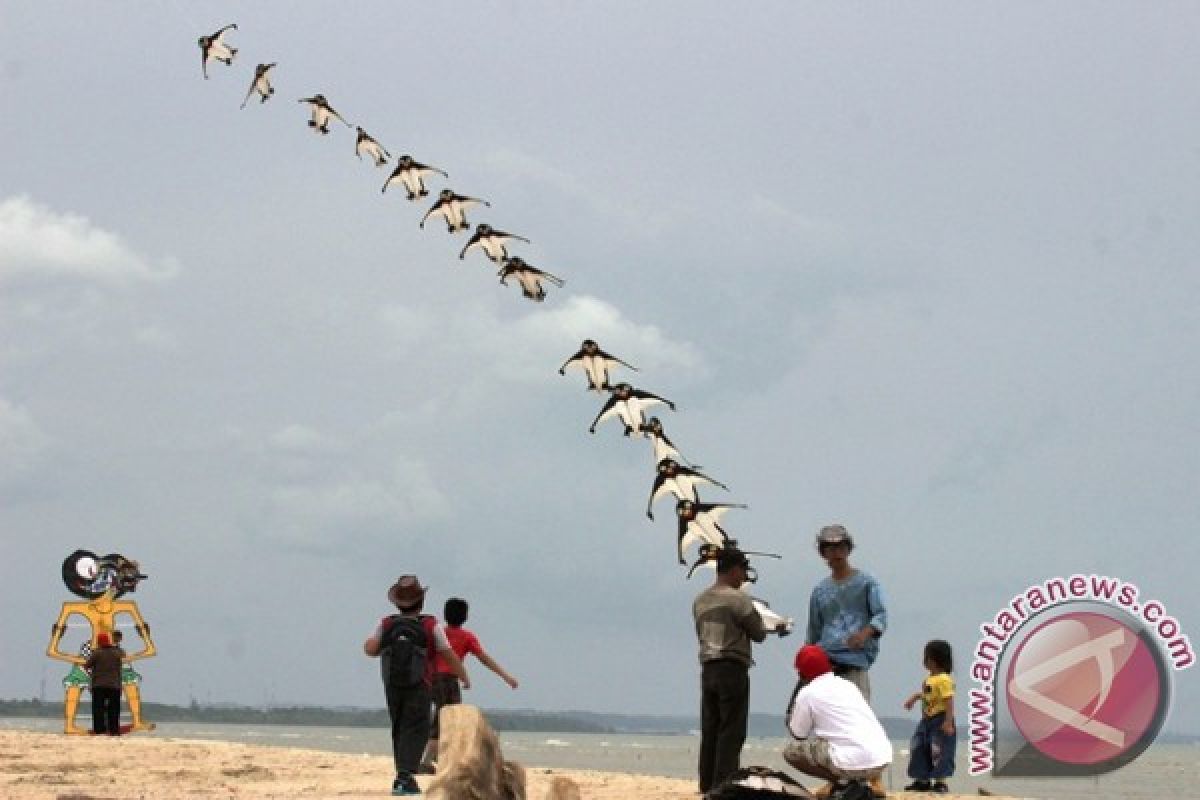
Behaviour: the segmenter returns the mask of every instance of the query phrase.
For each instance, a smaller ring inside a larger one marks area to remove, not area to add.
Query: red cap
[[[100,632],[97,636],[97,644],[102,647],[107,647],[111,645],[111,640],[109,634],[106,632]]]
[[[821,675],[832,671],[832,666],[827,654],[822,648],[816,645],[804,645],[798,651],[795,657],[794,665],[796,670],[805,681],[810,681]]]

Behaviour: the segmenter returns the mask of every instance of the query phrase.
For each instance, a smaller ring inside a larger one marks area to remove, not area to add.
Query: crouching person
[[[822,779],[832,784],[828,797],[832,800],[866,800],[873,796],[872,786],[881,787],[880,776],[893,757],[891,744],[882,726],[856,686],[849,681],[833,674],[831,663],[825,651],[816,645],[806,645],[798,651],[795,661],[799,681],[788,710],[787,721],[789,731],[796,740],[785,747],[782,755],[789,765],[805,774]]]

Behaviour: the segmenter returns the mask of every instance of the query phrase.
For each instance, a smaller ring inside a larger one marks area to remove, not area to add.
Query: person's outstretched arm
[[[481,649],[475,653],[479,660],[488,668],[502,679],[507,684],[513,689],[518,689],[518,681],[506,671],[493,659],[484,651]]]

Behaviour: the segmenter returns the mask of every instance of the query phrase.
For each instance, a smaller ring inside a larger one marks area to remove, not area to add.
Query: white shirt
[[[818,737],[828,741],[831,761],[840,769],[851,770],[873,769],[891,763],[893,756],[891,744],[882,726],[856,686],[850,682],[831,673],[826,673],[816,678],[797,693],[788,720],[788,727],[791,733],[798,738]]]

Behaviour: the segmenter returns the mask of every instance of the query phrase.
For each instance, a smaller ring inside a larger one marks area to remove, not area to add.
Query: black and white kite
[[[702,484],[717,486],[728,491],[728,486],[698,471],[681,465],[673,459],[664,459],[656,466],[656,473],[646,511],[648,518],[653,519],[652,507],[654,502],[667,493],[673,494],[677,500],[686,499],[699,502],[696,486]]]
[[[653,449],[654,463],[659,463],[664,459],[672,459],[681,463],[688,462],[693,469],[701,469],[700,465],[692,463],[687,459],[683,458],[680,452],[666,435],[661,421],[656,417],[650,417],[639,428],[637,432],[651,440]]]
[[[486,223],[479,223],[476,227],[475,233],[462,249],[459,256],[460,260],[464,259],[467,252],[476,246],[494,263],[501,264],[509,257],[504,242],[511,240],[516,240],[529,244],[529,240],[521,236],[498,230]]]
[[[457,194],[452,189],[443,189],[434,205],[427,211],[419,224],[422,229],[430,216],[439,215],[445,219],[448,227],[448,231],[452,234],[460,230],[466,230],[469,226],[466,218],[465,211],[468,206],[479,204],[490,207],[490,203],[480,199]]]
[[[610,389],[610,396],[589,428],[589,432],[594,433],[597,425],[608,418],[619,417],[624,424],[626,437],[639,429],[646,421],[644,409],[655,404],[664,404],[674,411],[676,407],[673,402],[652,393],[635,388],[627,383],[621,383]]]
[[[381,189],[381,193],[385,192],[390,185],[399,184],[405,187],[408,199],[412,201],[430,194],[425,186],[423,178],[425,174],[436,173],[448,178],[447,173],[438,168],[416,162],[410,155],[405,154],[400,157],[395,168]]]
[[[678,520],[677,541],[678,560],[681,565],[686,564],[684,553],[698,542],[718,546],[725,546],[731,539],[719,523],[720,518],[730,509],[748,507],[742,504],[706,503],[683,499],[677,501],[676,512]]]
[[[356,126],[357,136],[355,150],[357,157],[361,160],[364,153],[371,157],[377,167],[384,166],[391,154],[376,140],[367,133],[361,126]]]
[[[561,278],[532,266],[519,257],[511,257],[506,259],[499,273],[500,283],[506,286],[508,277],[515,276],[525,297],[536,302],[544,301],[546,293],[541,281],[546,281],[558,287],[562,287],[566,282]]]
[[[276,91],[270,83],[269,73],[277,64],[273,62],[269,64],[260,64],[256,66],[254,77],[241,106],[243,110],[250,98],[256,91],[259,95],[261,103],[265,103]]]
[[[637,372],[637,368],[618,358],[602,350],[594,340],[587,339],[582,342],[579,351],[565,361],[558,371],[560,375],[565,375],[565,368],[579,366],[584,370],[588,380],[588,389],[597,391],[611,389],[609,382],[609,369],[618,364]]]
[[[317,94],[312,97],[300,99],[298,102],[311,104],[311,116],[308,124],[314,131],[323,134],[329,134],[328,124],[332,118],[336,118],[348,127],[352,127],[328,102],[323,94]]]
[[[219,61],[231,66],[238,50],[229,46],[224,42],[224,35],[228,30],[237,29],[237,24],[230,24],[223,27],[211,35],[199,37],[198,44],[202,52],[202,71],[204,78],[208,80],[207,65],[210,59]]]

